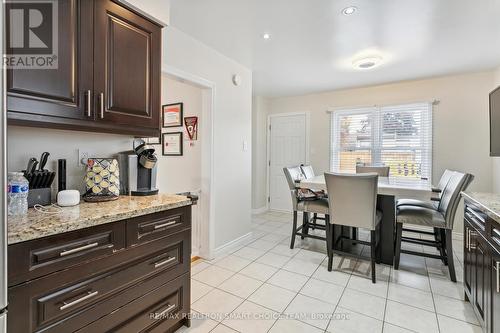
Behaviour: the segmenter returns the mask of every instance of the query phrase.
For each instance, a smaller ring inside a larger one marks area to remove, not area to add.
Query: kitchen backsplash
[[[121,151],[131,150],[133,138],[129,136],[119,135],[81,132],[11,126],[8,126],[8,171],[19,171],[26,168],[27,161],[31,156],[39,159],[41,154],[46,150],[51,154],[46,167],[47,170],[57,171],[57,160],[63,158],[67,160],[67,189],[76,189],[82,192],[84,191],[83,179],[85,171],[85,167],[80,165],[78,161],[78,148],[88,152],[95,157],[110,157]],[[52,186],[54,195],[57,190],[57,177]]]

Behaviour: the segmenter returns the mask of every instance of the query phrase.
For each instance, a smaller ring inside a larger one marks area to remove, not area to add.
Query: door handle
[[[496,273],[496,292],[499,293],[500,293],[500,262],[496,261],[494,266],[493,269],[495,269]]]
[[[104,117],[104,94],[102,91],[100,94],[100,118],[103,119]]]
[[[465,245],[465,249],[469,250],[467,249],[469,249],[468,244],[468,230],[469,230],[466,226],[464,238]]]
[[[474,250],[478,247],[477,246],[473,246],[472,243],[472,237],[474,237],[478,234],[475,231],[469,230],[469,251]]]
[[[165,319],[166,314],[175,309],[176,305],[177,304],[171,304],[173,305],[168,305],[166,309],[159,313],[155,313],[154,319]]]
[[[88,292],[87,295],[68,303],[64,302],[63,301],[63,305],[59,308],[61,311],[76,305],[97,295],[98,293],[98,291],[93,291],[95,292]]]
[[[97,247],[99,244],[97,242],[89,244],[79,247],[69,250],[62,251],[60,254],[61,257],[65,256],[79,252],[92,248]]]
[[[177,221],[173,220],[175,221],[172,221],[165,223],[153,226],[155,230],[166,227],[176,224]]]
[[[86,109],[88,118],[89,117],[91,117],[91,102],[92,104],[91,95],[91,90],[87,90],[86,96],[87,98],[87,104]]]
[[[158,268],[168,264],[176,260],[176,257],[170,257],[166,259],[166,260],[158,262],[154,264],[154,268]]]

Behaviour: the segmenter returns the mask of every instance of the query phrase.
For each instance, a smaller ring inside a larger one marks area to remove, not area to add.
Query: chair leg
[[[328,263],[328,271],[332,271],[333,263],[333,227],[330,223],[329,219],[329,215],[325,215],[326,238],[327,247]]]
[[[371,241],[370,239],[371,247],[371,257],[372,283],[376,283],[376,264],[375,266],[376,258],[376,232],[377,231],[373,230],[371,232]]]
[[[352,230],[352,238],[353,240],[357,240],[358,238],[358,229],[357,227],[353,227]]]
[[[434,228],[434,237],[437,244],[436,243],[436,248],[439,252],[441,257],[444,257],[440,260],[446,265],[445,252],[445,237],[443,231],[445,230],[438,228]]]
[[[317,217],[317,213],[314,213],[313,216],[311,227],[312,230],[315,230]]]
[[[309,214],[307,212],[303,212],[303,220],[302,233],[307,235],[308,234],[309,224]],[[304,239],[305,237],[306,236],[301,236],[301,239]]]
[[[452,230],[448,229],[447,228],[445,232],[446,234],[446,241],[445,239],[446,247],[446,254],[448,265],[450,276],[450,278],[452,282],[456,282],[456,275],[454,265],[453,253],[452,244]]]
[[[441,255],[444,256],[444,259],[442,260],[444,265],[447,266],[448,264],[448,259],[446,255],[446,243],[447,245],[446,238],[446,230],[444,229],[440,229],[441,249],[442,247]]]
[[[293,214],[293,223],[292,236],[291,240],[290,249],[293,249],[294,247],[295,240],[296,236],[297,224],[297,211],[294,211]]]
[[[395,254],[394,265],[394,269],[397,270],[399,269],[400,256],[401,248],[401,244],[402,234],[403,224],[401,223],[396,223],[396,235]]]

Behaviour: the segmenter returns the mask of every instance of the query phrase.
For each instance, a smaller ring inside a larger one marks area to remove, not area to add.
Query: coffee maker
[[[157,187],[157,158],[155,153],[155,149],[148,145],[141,139],[136,139],[134,142],[134,150],[122,152],[118,154],[118,159],[120,170],[120,195],[143,196],[156,195],[159,191]]]

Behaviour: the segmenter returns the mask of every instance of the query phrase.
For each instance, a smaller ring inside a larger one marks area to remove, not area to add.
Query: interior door
[[[119,125],[129,125],[157,129],[159,136],[160,122],[160,117],[161,33],[161,27],[109,0],[97,0],[95,6],[94,84],[96,96],[97,120]]]
[[[40,121],[50,121],[50,117],[77,119],[89,119],[93,117],[88,100],[92,97],[93,83],[93,69],[92,65],[93,57],[93,2],[85,0],[61,0],[57,2],[58,18],[57,40],[58,50],[57,54],[58,64],[57,69],[12,69],[7,71],[7,87],[9,118],[19,119],[29,121],[34,119],[33,115],[46,116],[43,118],[36,118]]]
[[[270,140],[269,183],[269,206],[271,210],[288,211],[292,211],[290,192],[283,170],[284,167],[291,166],[296,166],[307,163],[306,148],[307,141],[306,118],[306,114],[298,114],[296,115],[272,116],[270,119]]]

